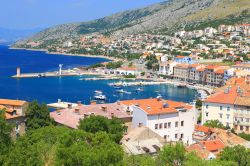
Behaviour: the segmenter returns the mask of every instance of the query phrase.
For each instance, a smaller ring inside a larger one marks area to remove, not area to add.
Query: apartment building
[[[147,99],[135,100],[121,101],[122,104],[129,106],[133,113],[132,124],[133,129],[138,126],[145,126],[161,136],[167,141],[182,141],[186,144],[193,144],[192,136],[197,120],[197,115],[195,107],[191,105],[182,102],[178,102],[166,100],[160,98],[155,99]]]
[[[203,84],[205,79],[205,75],[204,70],[205,72],[205,66],[200,64],[193,64],[189,66],[189,82]]]
[[[189,65],[187,64],[176,64],[178,65],[174,66],[173,75],[174,78],[180,80],[184,81],[188,81],[189,77]]]
[[[174,71],[174,67],[176,66],[177,62],[169,61],[165,62],[162,62],[159,67],[159,71],[158,74],[170,76],[172,76]]]
[[[230,80],[230,84],[228,84],[221,88],[214,94],[209,97],[203,102],[202,109],[202,124],[209,120],[219,120],[223,125],[234,129],[238,133],[244,132],[249,134],[250,132],[249,128],[250,126],[250,77],[246,78],[234,78]]]

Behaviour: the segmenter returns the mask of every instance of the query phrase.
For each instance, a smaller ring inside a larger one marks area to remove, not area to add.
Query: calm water
[[[106,59],[98,58],[81,57],[57,55],[50,55],[43,52],[20,50],[12,50],[5,46],[0,46],[0,98],[6,98],[27,100],[29,101],[36,100],[47,103],[56,102],[59,98],[64,101],[75,102],[79,100],[86,104],[88,104],[94,94],[94,90],[102,90],[108,98],[108,102],[114,102],[118,100],[131,99],[136,99],[154,97],[160,94],[167,99],[189,102],[195,99],[196,91],[185,88],[177,88],[171,85],[156,85],[143,87],[144,91],[142,92],[136,92],[136,87],[126,87],[123,89],[130,92],[133,94],[117,94],[115,89],[107,84],[115,81],[86,81],[80,80],[81,76],[67,77],[30,78],[22,79],[14,79],[9,76],[16,74],[16,67],[20,66],[22,72],[41,72],[57,70],[59,64],[64,64],[64,69],[80,66],[86,66],[97,63],[107,61]]]

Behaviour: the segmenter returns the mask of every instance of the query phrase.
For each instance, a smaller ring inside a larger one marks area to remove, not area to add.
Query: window
[[[249,131],[249,126],[246,126],[246,131]]]
[[[175,122],[175,127],[178,127],[178,121]]]
[[[181,121],[181,126],[184,126],[184,121]]]
[[[206,117],[208,117],[208,112],[206,112]]]
[[[249,122],[249,118],[246,118],[246,122]]]
[[[240,126],[240,130],[242,131],[243,130],[243,126]]]
[[[181,134],[180,138],[183,139],[184,135],[185,134]]]
[[[227,111],[230,111],[230,107],[227,107]]]
[[[220,110],[224,109],[222,108],[224,107],[220,106]]]
[[[206,105],[206,109],[208,109],[208,105]]]
[[[175,134],[175,138],[177,139],[178,138],[178,134]]]
[[[159,129],[162,129],[162,123],[159,124]]]
[[[220,116],[221,119],[223,116],[223,114],[219,114]]]
[[[168,128],[171,128],[171,122],[168,122]]]
[[[158,129],[158,124],[155,124],[155,129]]]
[[[228,120],[230,117],[230,115],[229,114],[226,115],[227,117]]]
[[[164,139],[167,139],[167,135],[164,135]]]

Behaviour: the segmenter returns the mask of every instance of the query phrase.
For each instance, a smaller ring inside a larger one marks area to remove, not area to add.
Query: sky
[[[114,13],[120,12],[125,10],[143,7],[151,4],[164,1],[165,0],[0,0],[0,27],[14,29],[23,29],[44,28],[64,23],[77,22],[82,21],[86,21],[95,19],[110,15]]]

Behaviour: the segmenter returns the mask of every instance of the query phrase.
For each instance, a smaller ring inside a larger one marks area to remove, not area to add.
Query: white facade
[[[231,128],[233,128],[234,112],[234,105],[227,104],[215,103],[204,102],[202,106],[202,123],[203,125],[206,121],[213,120],[219,120],[224,126],[228,126]]]
[[[194,131],[195,125],[197,120],[196,115],[196,111],[194,108],[185,112],[180,111],[176,113],[169,113],[153,115],[150,115],[140,108],[136,106],[133,107],[133,112],[132,127],[136,127],[139,125],[143,125],[147,127],[166,139],[166,141],[177,141],[181,140],[186,144],[192,144],[193,142],[192,135]]]

